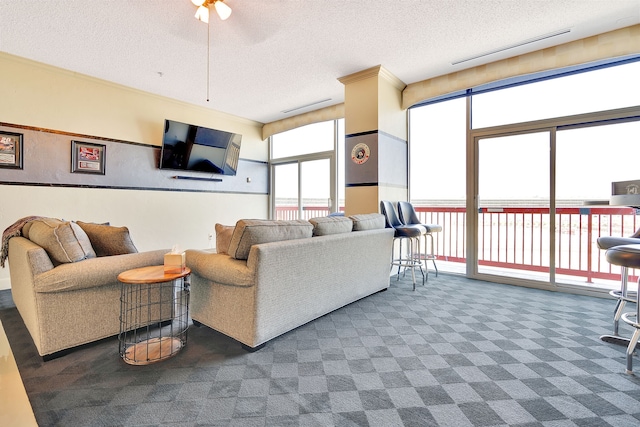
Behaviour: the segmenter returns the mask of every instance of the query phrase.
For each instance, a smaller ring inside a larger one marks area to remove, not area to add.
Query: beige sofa
[[[78,223],[49,218],[40,218],[26,223],[19,235],[8,240],[8,256],[12,297],[40,355],[46,360],[62,354],[63,350],[118,334],[120,326],[120,284],[117,278],[118,274],[129,269],[152,265],[162,265],[166,249],[139,253],[130,238],[128,228],[98,224]]]
[[[191,269],[191,314],[194,324],[203,324],[237,340],[248,350],[257,350],[268,341],[295,328],[359,299],[389,288],[390,263],[394,231],[385,227],[384,216],[377,214],[366,214],[349,217],[327,217],[304,221],[241,220],[233,227],[216,226],[217,253],[199,250],[186,250],[186,263]]]

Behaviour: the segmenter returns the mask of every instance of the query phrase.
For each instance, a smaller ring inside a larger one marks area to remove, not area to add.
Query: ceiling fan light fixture
[[[214,6],[218,15],[219,16],[221,20],[226,20],[231,15],[232,11],[232,9],[221,0],[217,0],[215,1],[214,2]]]
[[[209,10],[207,6],[202,5],[198,7],[198,8],[195,15],[195,18],[203,22],[208,23],[209,21]]]
[[[228,19],[232,12],[232,9],[221,0],[191,0],[192,3],[198,7],[195,17],[197,19],[208,24],[209,22],[209,6],[213,5],[215,8],[218,15],[221,20],[225,20]]]

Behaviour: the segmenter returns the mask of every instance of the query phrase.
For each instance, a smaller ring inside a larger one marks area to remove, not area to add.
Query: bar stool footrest
[[[599,337],[602,341],[607,343],[628,347],[628,346],[630,342],[630,338],[612,335],[603,335]],[[640,343],[636,345],[636,351],[640,351]]]
[[[626,297],[622,297],[622,291],[620,290],[611,290],[608,294],[617,299],[623,300],[627,302],[636,303],[638,299],[637,296],[637,291],[628,291]]]
[[[640,323],[638,322],[637,315],[635,312],[627,312],[629,313],[624,313],[621,318],[623,321],[633,327],[640,329]]]

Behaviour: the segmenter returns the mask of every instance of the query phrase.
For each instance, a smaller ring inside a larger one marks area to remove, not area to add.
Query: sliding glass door
[[[550,183],[550,131],[480,137],[476,141],[478,157],[477,199],[476,273],[525,278],[549,282],[550,262],[550,219],[549,210],[551,206]]]
[[[600,113],[473,131],[470,140],[473,152],[468,169],[473,171],[466,211],[473,214],[475,220],[468,234],[473,249],[466,265],[470,275],[482,279],[518,284],[534,284],[543,287],[571,287],[601,291],[619,287],[620,268],[609,264],[596,242],[600,236],[630,236],[640,228],[637,206],[611,205],[613,182],[631,183],[629,192],[640,194],[640,179],[635,166],[636,159],[640,158],[638,139],[640,132],[640,116],[624,116],[627,112],[622,110],[608,114]],[[632,270],[630,280],[637,280],[637,273]]]
[[[619,288],[620,268],[607,262],[603,251],[598,248],[597,239],[602,236],[632,236],[640,226],[640,221],[635,208],[630,206],[614,206],[609,203],[612,192],[612,183],[640,180],[640,174],[637,169],[637,162],[640,157],[640,122],[636,121],[605,121],[598,125],[559,127],[557,133],[556,164],[556,194],[557,204],[556,283],[605,288]],[[638,280],[636,271],[630,271],[630,281]],[[628,191],[637,191],[631,187]]]

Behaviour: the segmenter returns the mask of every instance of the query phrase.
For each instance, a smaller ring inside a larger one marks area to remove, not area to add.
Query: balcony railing
[[[556,207],[556,274],[581,278],[592,284],[594,279],[619,281],[620,267],[609,264],[605,259],[604,252],[597,247],[597,239],[601,236],[628,236],[633,234],[638,227],[635,209],[627,207],[594,206],[590,207]],[[519,206],[506,208],[481,208],[478,213],[479,265],[536,272],[549,272],[549,246],[550,216],[548,208]],[[415,206],[421,222],[442,225],[443,231],[434,235],[435,252],[439,260],[457,263],[466,263],[466,240],[467,217],[465,207],[425,207]],[[277,219],[298,219],[297,207],[278,207],[276,211]],[[303,219],[327,215],[330,211],[325,207],[314,206],[303,209]],[[636,270],[631,270],[629,280],[637,280]]]
[[[330,212],[329,208],[325,206],[317,206],[303,207],[303,212],[302,219],[298,217],[298,206],[277,206],[276,209],[276,218],[274,219],[281,220],[309,219],[317,217],[327,216]],[[343,212],[344,208],[341,209]]]

